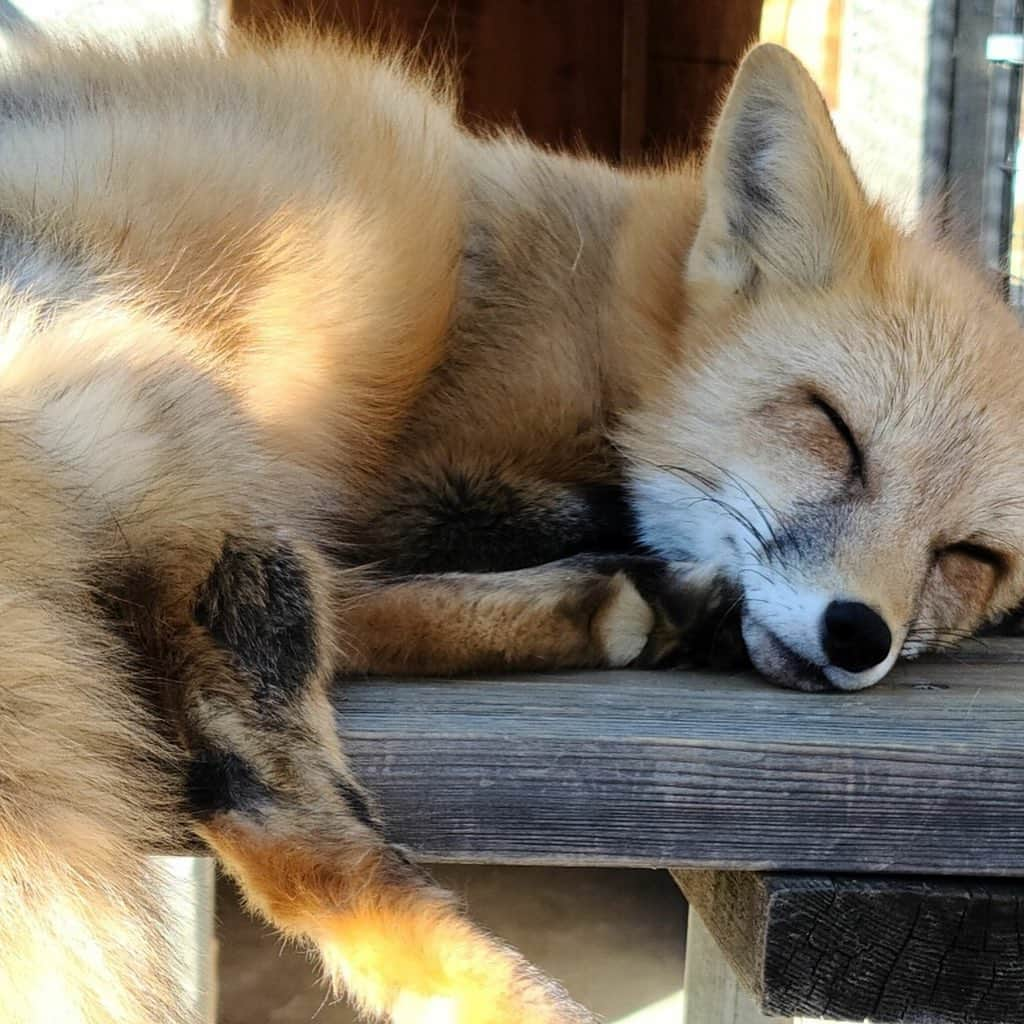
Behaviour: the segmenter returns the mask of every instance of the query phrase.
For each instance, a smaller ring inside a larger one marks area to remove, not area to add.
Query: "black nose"
[[[824,650],[831,664],[848,672],[860,672],[873,667],[883,661],[889,654],[892,642],[892,634],[884,619],[875,611],[865,604],[851,601],[833,601],[827,607],[823,616],[822,639]]]

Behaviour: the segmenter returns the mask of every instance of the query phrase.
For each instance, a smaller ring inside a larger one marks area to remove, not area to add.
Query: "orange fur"
[[[336,856],[327,859],[294,843],[283,848],[229,827],[210,833],[210,842],[241,883],[251,902],[286,933],[312,940],[321,953],[327,973],[339,989],[357,993],[363,1010],[401,1023],[438,1020],[455,1024],[500,1024],[514,1019],[526,1024],[591,1020],[582,1009],[574,1009],[561,991],[460,915],[449,895],[426,884],[395,858],[354,849],[348,859]]]
[[[960,635],[1024,597],[1024,459],[1015,438],[1024,414],[1020,328],[989,288],[943,248],[900,232],[864,196],[809,77],[778,47],[753,49],[724,105],[705,164],[626,172],[458,126],[447,87],[390,53],[286,34],[275,48],[166,45],[124,54],[86,43],[6,55],[0,85],[0,667],[0,1005],[11,1024],[182,1024],[188,1016],[144,866],[145,851],[197,831],[274,925],[319,950],[331,980],[370,1013],[406,1024],[577,1024],[591,1019],[566,994],[472,924],[391,842],[338,744],[328,690],[337,673],[653,665],[705,650],[737,615],[758,668],[788,685],[853,688],[877,681],[896,657]],[[867,603],[892,626],[892,649],[866,672],[842,670],[821,653],[819,604],[834,596]],[[637,555],[632,518],[659,559]]]

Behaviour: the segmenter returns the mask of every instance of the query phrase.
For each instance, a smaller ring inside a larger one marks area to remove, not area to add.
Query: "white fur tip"
[[[629,579],[624,574],[617,574],[612,581],[617,587],[596,617],[594,628],[595,639],[600,646],[610,667],[623,667],[635,661],[645,648],[655,624],[654,611]]]

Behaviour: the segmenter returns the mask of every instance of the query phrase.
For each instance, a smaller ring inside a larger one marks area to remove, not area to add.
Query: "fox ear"
[[[867,204],[863,192],[833,126],[823,98],[801,63],[782,47],[766,43],[751,50],[741,65],[717,122],[704,168],[705,208],[686,271],[691,284],[715,284],[733,291],[747,289],[762,277],[800,287],[822,286],[839,276],[856,255],[857,238],[854,227]]]

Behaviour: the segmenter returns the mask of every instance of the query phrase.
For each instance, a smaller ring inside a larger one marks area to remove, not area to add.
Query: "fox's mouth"
[[[742,620],[743,639],[750,659],[757,671],[772,681],[784,686],[806,692],[824,692],[838,689],[828,680],[823,667],[805,658],[784,643],[780,638],[745,611]]]
[[[756,670],[770,680],[782,686],[807,692],[853,692],[874,685],[887,675],[899,653],[899,645],[894,644],[888,657],[878,664],[860,672],[848,671],[832,664],[821,664],[804,656],[784,641],[772,630],[760,622],[745,609],[742,616],[742,636],[750,660]]]

